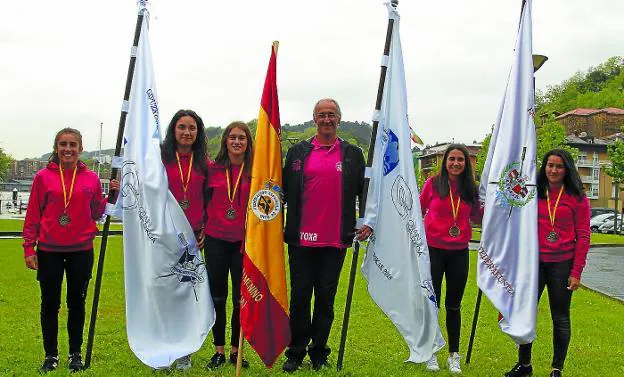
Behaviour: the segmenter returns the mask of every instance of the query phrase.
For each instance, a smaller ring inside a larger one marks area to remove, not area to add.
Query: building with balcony
[[[580,134],[584,133],[589,136],[601,138],[620,132],[624,124],[624,109],[614,108],[594,109],[578,108],[555,117],[555,120],[566,127],[566,134]]]
[[[615,134],[608,137],[600,138],[586,136],[582,134],[584,136],[570,135],[566,136],[566,144],[579,150],[579,154],[576,162],[578,171],[587,195],[590,200],[591,207],[605,207],[614,208],[615,204],[615,186],[611,177],[607,175],[605,170],[611,163],[607,153],[607,146],[623,134]],[[618,195],[620,202],[622,198],[621,191]],[[619,186],[624,188],[624,185]]]

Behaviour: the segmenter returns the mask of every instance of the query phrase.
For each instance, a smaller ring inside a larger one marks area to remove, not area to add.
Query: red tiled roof
[[[610,107],[610,108],[599,109],[595,109],[579,108],[569,111],[556,117],[555,120],[564,118],[571,115],[586,116],[592,115],[597,113],[606,112],[607,114],[618,115],[624,115],[624,109],[614,108]]]

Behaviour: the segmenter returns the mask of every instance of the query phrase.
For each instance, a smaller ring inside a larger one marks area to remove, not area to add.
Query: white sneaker
[[[430,371],[439,371],[440,369],[438,362],[437,357],[434,353],[430,359],[426,361],[426,369]]]
[[[191,354],[184,356],[176,360],[176,369],[181,370],[187,370],[191,368]]]
[[[457,352],[453,352],[448,358],[447,361],[447,365],[450,373],[452,373],[461,374],[460,361],[460,356]]]

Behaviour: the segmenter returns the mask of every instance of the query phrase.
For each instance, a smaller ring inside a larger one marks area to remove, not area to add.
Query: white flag
[[[379,126],[375,142],[375,152],[366,206],[364,223],[375,230],[369,242],[361,271],[368,281],[368,289],[372,298],[393,322],[407,343],[410,350],[409,361],[417,363],[426,361],[445,344],[438,323],[435,295],[431,279],[429,255],[426,240],[410,145],[411,135],[408,123],[406,87],[399,31],[399,15],[391,5],[387,4],[390,18],[394,20],[390,53],[379,120]]]
[[[148,14],[143,4],[140,11],[145,15],[141,29],[124,138],[124,151],[119,205],[123,208],[123,235],[127,330],[130,348],[142,362],[153,368],[167,368],[178,358],[199,350],[214,322],[215,316],[205,266],[191,227],[178,203],[168,189],[167,175],[161,159],[160,146],[161,137],[158,105],[148,35]]]
[[[536,142],[533,118],[534,110],[534,99],[532,51],[531,1],[527,0],[524,7],[515,48],[514,58],[505,93],[490,143],[488,155],[481,178],[480,194],[485,203],[482,238],[478,253],[478,285],[501,314],[500,327],[519,345],[534,341],[537,306],[538,260],[536,178]]]

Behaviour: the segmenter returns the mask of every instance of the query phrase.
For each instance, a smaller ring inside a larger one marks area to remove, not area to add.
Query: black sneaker
[[[327,361],[327,359],[322,359],[318,360],[311,360],[312,369],[315,371],[319,371],[320,370],[324,367],[329,365]]]
[[[216,352],[211,358],[209,363],[206,365],[206,369],[212,370],[217,368],[221,366],[226,363],[225,355],[222,353]]]
[[[231,352],[229,356],[229,360],[232,364],[236,365],[238,356],[238,352]],[[249,368],[249,363],[243,356],[242,360],[241,365],[243,368]]]
[[[68,367],[71,374],[72,373],[84,370],[84,366],[82,362],[81,355],[78,351],[69,355],[68,363]]]
[[[525,366],[518,362],[510,371],[505,373],[505,377],[528,377],[532,376],[532,367],[531,365]]]
[[[549,376],[550,377],[562,377],[562,373],[561,370],[555,369],[553,370],[552,370]]]
[[[284,364],[282,368],[285,372],[291,373],[295,371],[299,368],[302,363],[302,359],[288,358],[286,362]]]
[[[58,362],[59,360],[57,356],[46,356],[42,365],[39,371],[42,374],[55,370],[58,366]]]

